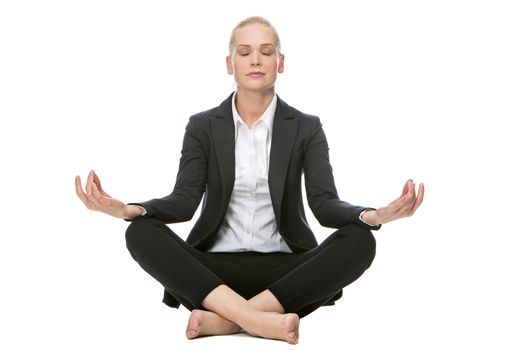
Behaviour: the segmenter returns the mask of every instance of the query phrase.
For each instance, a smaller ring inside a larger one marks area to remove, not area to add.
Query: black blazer
[[[278,97],[274,120],[269,168],[269,188],[278,230],[292,251],[297,253],[309,250],[319,245],[307,222],[302,201],[302,175],[304,174],[308,203],[314,215],[322,226],[336,228],[354,224],[370,229],[376,229],[359,220],[359,213],[368,208],[353,205],[339,199],[335,185],[329,158],[329,147],[320,121],[318,117],[303,113],[287,104]],[[232,112],[232,94],[217,107],[191,116],[187,125],[182,148],[178,175],[173,192],[165,197],[135,204],[143,206],[147,211],[147,216],[154,217],[166,223],[186,222],[192,218],[204,194],[201,214],[187,238],[188,243],[200,250],[206,250],[213,242],[227,210],[235,179],[235,151],[234,126]]]

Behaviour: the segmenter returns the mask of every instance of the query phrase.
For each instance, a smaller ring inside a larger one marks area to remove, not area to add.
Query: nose
[[[250,65],[253,66],[260,66],[260,58],[258,53],[257,52],[253,52],[252,56],[251,54],[251,58]]]

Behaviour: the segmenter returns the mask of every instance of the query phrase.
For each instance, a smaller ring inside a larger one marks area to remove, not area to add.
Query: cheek
[[[277,70],[277,69],[279,65],[279,58],[274,59],[276,58],[274,58],[271,63],[271,66],[275,69],[273,70]]]
[[[235,72],[241,70],[243,66],[243,63],[238,60],[234,60],[232,63],[233,68]]]
[[[261,61],[263,67],[265,67],[265,70],[272,72],[276,70],[277,64],[275,60],[275,58],[267,58]]]

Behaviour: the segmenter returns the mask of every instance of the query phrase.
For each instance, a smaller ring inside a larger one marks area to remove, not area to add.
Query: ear
[[[284,62],[285,58],[284,54],[279,54],[278,72],[279,73],[283,73],[284,71]]]
[[[234,71],[232,61],[230,56],[226,56],[226,60],[227,72],[229,75],[233,75],[234,73]]]

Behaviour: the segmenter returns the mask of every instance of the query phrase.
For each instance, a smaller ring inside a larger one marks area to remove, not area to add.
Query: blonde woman
[[[375,255],[375,239],[371,232],[385,223],[412,215],[423,201],[424,187],[409,180],[405,183],[401,196],[386,206],[376,209],[352,205],[338,198],[329,160],[327,141],[318,117],[306,114],[286,104],[275,92],[276,75],[284,72],[285,58],[281,51],[279,36],[273,26],[262,17],[250,17],[237,25],[232,32],[226,64],[227,73],[234,76],[237,89],[218,106],[190,117],[184,137],[178,175],[173,191],[165,197],[144,202],[126,204],[108,195],[94,171],[89,172],[84,190],[77,175],[76,180],[77,195],[88,208],[131,221],[126,233],[127,246],[132,256],[144,270],[160,282],[165,289],[164,302],[173,308],[182,304],[191,311],[186,332],[189,339],[205,335],[231,334],[243,331],[255,336],[282,340],[295,345],[299,339],[299,320],[319,307],[332,304],[341,297],[342,289],[357,279],[371,264]],[[306,220],[302,199],[302,178],[303,174],[310,208],[321,225],[337,229],[319,245]],[[202,209],[198,219],[185,242],[165,224],[187,221],[192,218],[204,195]]]

